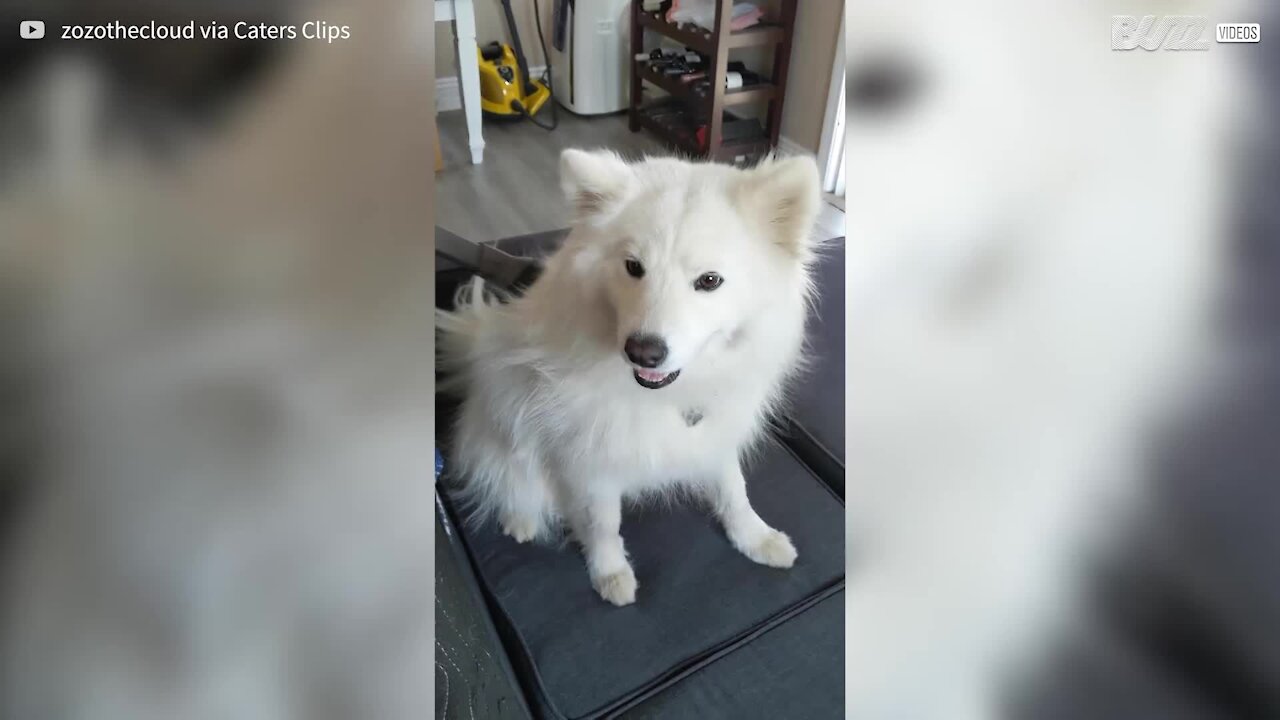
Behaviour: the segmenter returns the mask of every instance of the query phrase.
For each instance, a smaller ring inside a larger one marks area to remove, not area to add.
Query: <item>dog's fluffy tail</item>
[[[484,283],[483,279],[477,276],[457,290],[453,311],[436,310],[437,348],[438,386],[442,390],[454,392],[466,387],[475,369],[486,355],[485,348],[494,349],[502,323],[502,297]]]

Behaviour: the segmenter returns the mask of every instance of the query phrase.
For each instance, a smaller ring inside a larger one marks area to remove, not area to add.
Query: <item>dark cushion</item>
[[[663,691],[643,701],[620,716],[626,720],[681,718],[841,718],[844,713],[844,595],[842,591],[826,598],[715,662],[687,676]]]
[[[811,363],[809,370],[790,389],[788,405],[779,423],[782,436],[802,460],[839,493],[844,493],[845,385],[845,267],[844,238],[835,238],[824,248],[814,269],[818,293],[815,310],[806,329],[807,356]]]
[[[591,586],[583,559],[576,546],[519,545],[491,525],[464,529],[464,538],[482,584],[490,598],[516,668],[525,673],[546,715],[558,718],[596,718],[640,700],[753,638],[760,631],[783,622],[842,588],[844,571],[843,505],[837,496],[781,445],[770,445],[748,469],[748,492],[756,509],[767,522],[790,535],[800,556],[791,570],[770,569],[751,562],[732,548],[718,523],[706,510],[682,503],[667,507],[628,508],[622,530],[640,586],[636,604],[619,609],[601,600]],[[783,692],[795,698],[816,692],[813,677],[803,677]],[[822,662],[840,663],[840,644]],[[826,694],[839,693],[842,680],[820,690]],[[826,632],[840,636],[842,626],[832,624]],[[735,715],[731,717],[777,717],[776,715]],[[770,662],[793,662],[791,658],[773,658]]]

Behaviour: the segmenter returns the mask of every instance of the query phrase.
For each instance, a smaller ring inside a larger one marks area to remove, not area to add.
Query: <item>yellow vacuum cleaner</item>
[[[481,95],[481,108],[485,114],[496,119],[507,118],[518,118],[535,115],[551,96],[550,90],[542,80],[521,81],[525,76],[521,71],[514,52],[511,46],[495,42],[476,49],[479,54],[479,72]]]
[[[530,78],[519,35],[515,25],[510,0],[501,0],[510,30],[513,46],[495,42],[478,48],[481,109],[486,116],[495,119],[513,119],[526,118],[543,129],[552,130],[558,123],[555,103],[551,103],[552,121],[545,125],[534,117],[552,97],[551,75],[548,69],[545,81]],[[535,17],[538,27],[539,39],[546,55],[540,19],[535,0]]]

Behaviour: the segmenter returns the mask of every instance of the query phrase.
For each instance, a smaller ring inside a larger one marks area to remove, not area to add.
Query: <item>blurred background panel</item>
[[[997,0],[970,2],[864,0],[848,4],[848,51],[849,457],[848,695],[855,717],[1129,720],[1280,717],[1280,484],[1280,232],[1277,227],[1277,106],[1280,84],[1275,43],[1216,43],[1217,23],[1275,24],[1273,4],[1242,1],[1093,0],[1053,5]],[[1181,50],[1170,21],[1190,22],[1204,50]],[[1147,46],[1126,45],[1115,16],[1150,30]]]
[[[1275,128],[1280,99],[1280,48],[1264,41],[1258,44],[1215,44],[1208,51],[1235,62],[1233,81],[1220,87],[1228,93],[1216,107],[1238,113],[1232,133],[1215,148],[1225,175],[1223,211],[1215,231],[1222,276],[1206,355],[1210,369],[1180,408],[1164,417],[1146,456],[1146,495],[1138,511],[1119,532],[1123,540],[1092,571],[1085,593],[1086,617],[1047,648],[1047,660],[1027,675],[1012,703],[1018,718],[1037,719],[1154,717],[1187,719],[1280,717],[1280,522],[1280,334],[1280,137]],[[1214,8],[1226,22],[1258,22],[1264,31],[1275,26],[1275,7],[1263,4],[1223,3]],[[1213,105],[1187,98],[1187,111],[1213,109]]]
[[[183,0],[176,2],[0,2],[0,598],[0,716],[8,718],[288,718],[421,717],[432,707],[433,170],[435,149],[432,10],[425,1],[233,2]],[[123,22],[298,25],[315,20],[348,28],[348,39],[61,41],[60,25]],[[17,26],[30,18],[47,22],[45,40],[23,40]]]

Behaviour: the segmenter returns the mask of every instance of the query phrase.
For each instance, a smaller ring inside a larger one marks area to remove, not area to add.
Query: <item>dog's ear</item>
[[[561,186],[574,213],[575,221],[596,225],[604,223],[619,212],[629,196],[634,179],[634,172],[618,154],[608,151],[587,151],[575,149],[568,149],[562,152],[560,163]]]
[[[761,218],[773,242],[797,258],[806,258],[812,245],[811,232],[819,210],[820,188],[817,165],[813,158],[806,156],[794,156],[783,159],[769,159],[752,169],[745,171],[737,195],[738,205],[743,212]]]

